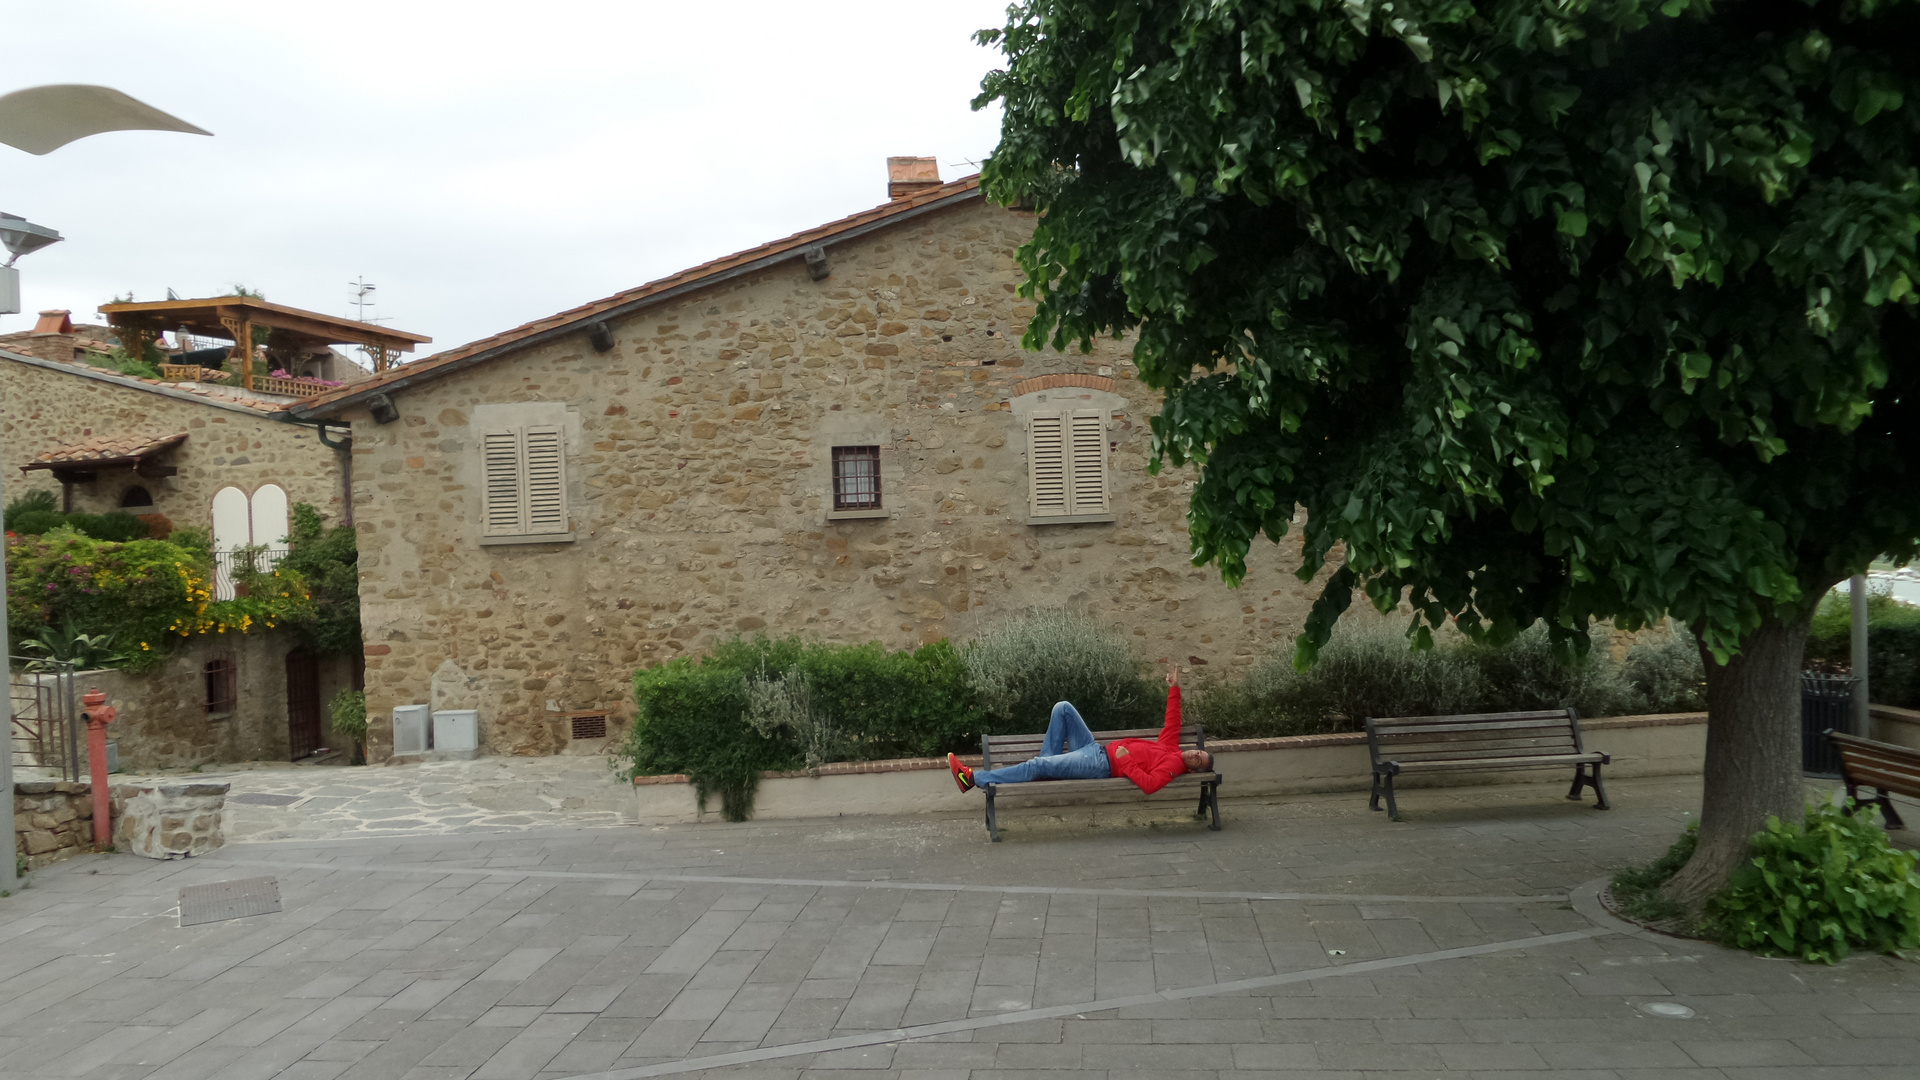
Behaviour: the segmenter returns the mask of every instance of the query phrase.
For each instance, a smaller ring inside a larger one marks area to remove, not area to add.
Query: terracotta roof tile
[[[95,436],[81,441],[52,448],[36,455],[23,471],[36,468],[129,461],[152,456],[177,445],[188,438],[187,431],[173,434],[159,435],[138,433]]]
[[[392,368],[381,375],[293,404],[299,414],[311,414],[339,402],[369,394],[399,381],[411,381],[461,361],[555,328],[588,321],[596,316],[646,298],[677,289],[775,255],[796,254],[809,247],[832,240],[835,236],[911,212],[941,201],[979,190],[979,177],[974,175],[922,191],[802,232],[704,263],[664,278],[520,326],[510,330]]]

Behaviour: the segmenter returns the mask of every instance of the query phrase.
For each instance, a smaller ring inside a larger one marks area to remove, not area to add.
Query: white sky
[[[62,231],[66,241],[21,258],[24,314],[0,317],[0,333],[29,328],[36,310],[63,306],[90,322],[97,304],[130,291],[143,300],[223,294],[236,281],[289,305],[350,316],[348,283],[360,275],[379,286],[371,316],[435,339],[415,357],[471,340],[886,201],[885,156],[937,155],[944,180],[968,174],[997,141],[998,112],[972,113],[968,103],[999,54],[970,42],[973,30],[1002,23],[1006,0],[795,0],[422,2],[0,0],[0,93],[48,83],[107,84],[214,133],[214,138],[140,131],[98,134],[39,158],[0,144],[0,209]]]

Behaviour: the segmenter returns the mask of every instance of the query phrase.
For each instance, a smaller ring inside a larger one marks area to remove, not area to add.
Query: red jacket
[[[1129,739],[1116,740],[1106,747],[1112,775],[1128,778],[1146,793],[1155,793],[1187,770],[1179,748],[1182,725],[1180,687],[1174,686],[1169,689],[1165,722],[1157,740]]]

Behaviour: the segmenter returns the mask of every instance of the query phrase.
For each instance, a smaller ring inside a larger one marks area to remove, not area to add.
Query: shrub
[[[331,727],[336,734],[348,738],[354,746],[350,764],[365,765],[363,744],[368,730],[368,723],[365,693],[359,690],[343,689],[336,694],[329,704]]]
[[[1629,650],[1623,664],[1623,675],[1633,691],[1635,711],[1646,713],[1704,711],[1706,704],[1704,664],[1695,638],[1685,628],[1674,626],[1666,634],[1638,640]]]
[[[93,539],[120,542],[148,538],[150,527],[139,517],[121,511],[104,514],[62,513],[56,510],[36,508],[15,511],[10,507],[7,513],[7,530],[21,536],[40,535],[62,527],[69,528]]]
[[[57,513],[59,505],[57,496],[49,490],[40,489],[27,492],[8,502],[4,511],[4,526],[6,531],[19,533],[18,520],[22,515],[39,512],[48,513]]]
[[[1860,810],[1849,816],[1833,805],[1809,806],[1804,825],[1790,825],[1770,817],[1765,829],[1753,837],[1749,860],[1735,871],[1726,890],[1707,903],[1707,928],[1730,944],[1753,950],[1832,964],[1858,946],[1889,953],[1920,948],[1920,873],[1916,873],[1916,853],[1894,849],[1876,822],[1877,813]]]
[[[313,615],[296,623],[295,630],[306,645],[323,653],[358,656],[362,650],[357,555],[357,536],[353,528],[345,526],[326,527],[319,512],[310,504],[294,503],[287,553],[277,569],[298,574],[307,587]]]
[[[1043,732],[1055,702],[1071,700],[1093,728],[1118,729],[1158,725],[1165,695],[1142,675],[1124,637],[1090,618],[1060,609],[1031,609],[994,624],[968,645],[963,654],[967,682],[985,714],[992,734]]]
[[[654,668],[635,672],[635,688],[639,711],[625,750],[633,776],[680,772],[688,776],[703,809],[711,793],[720,795],[722,813],[730,821],[744,821],[750,814],[761,771],[795,765],[795,753],[782,739],[761,734],[745,718],[747,701],[745,672],[715,655],[700,660],[680,657]]]
[[[1868,601],[1869,682],[1874,703],[1911,708],[1920,707],[1920,607],[1901,602],[1884,593],[1869,593]],[[1840,666],[1851,665],[1851,598],[1832,592],[1821,601],[1814,618],[1807,646],[1807,661]]]
[[[1364,717],[1420,715],[1573,707],[1584,717],[1701,708],[1705,675],[1691,637],[1683,629],[1635,644],[1622,664],[1598,649],[1568,664],[1554,657],[1545,627],[1537,625],[1500,646],[1477,645],[1458,637],[1417,652],[1397,625],[1380,619],[1340,624],[1310,670],[1296,671],[1290,646],[1276,649],[1238,679],[1201,676],[1189,711],[1203,722],[1209,735],[1224,738],[1296,735],[1358,729]]]

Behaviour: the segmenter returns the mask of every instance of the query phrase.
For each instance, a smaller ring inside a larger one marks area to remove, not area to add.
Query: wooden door
[[[317,655],[305,649],[295,649],[286,655],[287,708],[291,760],[305,758],[321,746],[321,706]]]

